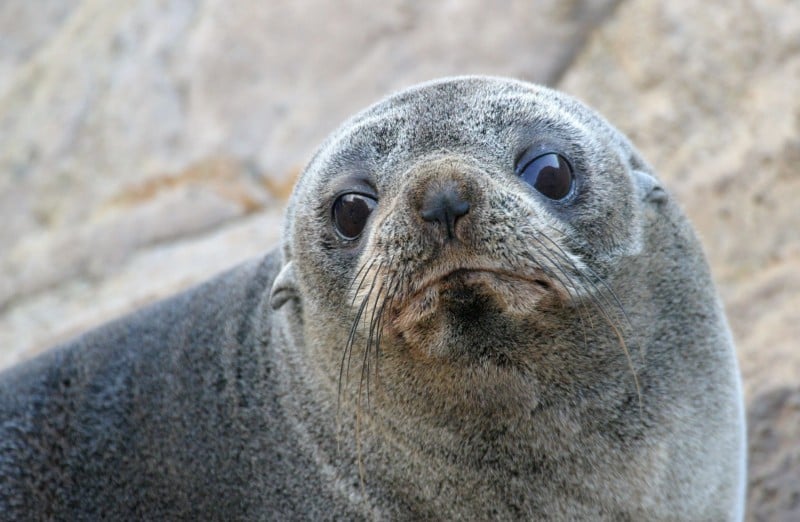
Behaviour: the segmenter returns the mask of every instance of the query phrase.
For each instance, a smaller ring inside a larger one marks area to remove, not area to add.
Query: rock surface
[[[751,472],[748,515],[751,520],[800,520],[799,383],[800,371],[800,96],[800,9],[793,0],[738,0],[724,4],[678,0],[669,3],[632,0],[508,1],[491,8],[477,0],[438,3],[392,0],[367,10],[353,0],[333,4],[310,0],[289,3],[210,0],[41,0],[0,2],[0,274],[0,367],[7,366],[76,333],[194,283],[277,244],[281,211],[295,177],[320,141],[344,118],[387,93],[418,81],[451,74],[500,74],[553,85],[588,101],[631,137],[685,207],[705,243],[737,341],[750,417]]]
[[[750,404],[749,420],[750,458],[750,493],[751,519],[766,522],[781,520],[792,521],[800,520],[800,446],[798,442],[800,438],[800,386],[780,388],[761,395]]]

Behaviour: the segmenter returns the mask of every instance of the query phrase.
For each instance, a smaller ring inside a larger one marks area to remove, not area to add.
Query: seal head
[[[467,79],[424,86],[397,96],[355,118],[328,142],[302,178],[291,205],[293,211],[285,254],[298,271],[302,313],[312,338],[338,331],[343,338],[331,345],[339,357],[342,349],[374,350],[372,368],[392,367],[386,378],[403,374],[413,379],[413,393],[464,401],[462,405],[511,406],[507,393],[523,393],[527,402],[538,400],[552,388],[533,383],[539,368],[557,369],[547,362],[566,333],[579,337],[587,333],[591,300],[621,329],[625,326],[616,315],[621,312],[601,277],[622,258],[641,252],[642,220],[634,168],[645,166],[625,140],[593,114],[576,112],[575,105],[553,92],[513,82]],[[611,364],[591,369],[633,384],[631,364],[612,331]],[[560,384],[582,379],[580,366],[560,362]],[[499,372],[517,383],[512,388],[480,375],[484,372]],[[494,401],[487,385],[503,396]],[[446,381],[449,392],[434,391],[439,389]],[[596,357],[597,346],[584,355]]]
[[[548,506],[570,506],[568,516],[634,514],[642,516],[734,516],[741,481],[738,378],[727,328],[700,248],[688,224],[629,141],[593,111],[565,95],[538,86],[496,78],[465,77],[424,84],[390,97],[351,119],[327,140],[305,171],[293,193],[284,236],[283,262],[291,283],[282,282],[272,304],[288,310],[289,336],[311,365],[323,389],[333,390],[344,412],[354,411],[363,448],[372,448],[361,466],[366,484],[407,484],[409,496],[449,514],[468,514],[483,503],[514,506],[506,515],[535,515]],[[702,457],[695,448],[713,433],[721,446]],[[474,499],[452,500],[465,484],[478,493]],[[430,481],[415,482],[414,473],[431,472]],[[458,466],[460,477],[448,476],[449,466]],[[668,498],[680,499],[684,507],[671,506]],[[407,459],[401,467],[395,460],[401,452]],[[660,491],[666,482],[680,482]]]

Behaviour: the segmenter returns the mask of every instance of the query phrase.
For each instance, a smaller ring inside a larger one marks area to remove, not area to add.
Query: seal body
[[[348,121],[323,144],[302,175],[290,201],[281,248],[197,288],[98,329],[38,359],[5,372],[0,379],[0,511],[24,517],[272,519],[276,518],[740,520],[744,495],[744,422],[738,372],[729,330],[698,241],[684,216],[626,138],[591,110],[567,96],[542,87],[498,78],[464,77],[428,83],[391,96]]]

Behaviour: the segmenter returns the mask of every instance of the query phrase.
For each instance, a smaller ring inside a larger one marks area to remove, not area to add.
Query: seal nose
[[[460,196],[454,185],[449,184],[442,187],[433,187],[429,188],[425,195],[420,211],[420,215],[425,221],[438,224],[446,229],[448,239],[455,239],[455,225],[458,219],[462,217],[468,213],[470,209],[470,203]]]

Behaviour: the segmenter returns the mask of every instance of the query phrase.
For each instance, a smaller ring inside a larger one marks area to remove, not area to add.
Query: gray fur
[[[744,440],[741,394],[732,341],[702,251],[688,222],[627,139],[595,113],[569,97],[541,87],[504,79],[471,77],[432,82],[396,94],[349,120],[324,143],[299,180],[287,212],[282,248],[196,288],[89,333],[41,357],[0,374],[0,513],[23,519],[372,519],[737,520],[742,517]],[[564,203],[547,201],[514,174],[515,159],[530,145],[565,153],[577,171],[576,197]],[[429,302],[415,303],[424,279],[437,271],[488,261],[512,274],[543,273],[537,284],[496,278],[473,285],[481,309],[453,298],[443,282]],[[423,192],[437,183],[452,183],[470,199],[471,211],[459,223],[459,249],[445,247],[439,232],[420,223],[416,211]],[[375,192],[379,203],[359,241],[347,242],[334,232],[330,208],[337,195],[356,187]]]

